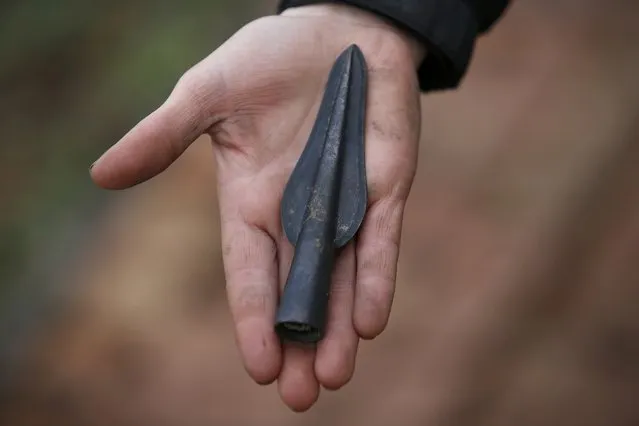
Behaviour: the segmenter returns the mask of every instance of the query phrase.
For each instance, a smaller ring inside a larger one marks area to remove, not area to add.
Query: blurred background
[[[163,101],[183,71],[209,53],[246,22],[275,10],[275,1],[241,0],[126,1],[4,0],[0,8],[0,425],[164,425],[168,426],[364,424],[373,425],[639,425],[639,147],[639,5],[633,1],[517,0],[490,34],[480,40],[469,72],[460,90],[424,96],[420,166],[406,215],[396,302],[388,330],[376,340],[362,343],[354,381],[338,392],[323,392],[316,407],[304,415],[291,414],[279,401],[275,386],[260,387],[250,382],[239,361],[225,300],[212,155],[206,139],[200,140],[162,176],[126,192],[112,193],[96,189],[89,180],[88,166],[133,125]]]

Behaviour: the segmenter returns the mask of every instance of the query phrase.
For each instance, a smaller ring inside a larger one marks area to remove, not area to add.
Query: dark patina
[[[364,150],[365,114],[367,82],[366,65],[362,51],[355,45],[351,45],[337,59],[330,73],[318,114],[306,146],[285,188],[281,205],[281,218],[284,231],[288,239],[295,246],[295,253],[276,317],[275,329],[282,340],[306,343],[315,343],[324,337],[334,260],[340,248],[346,245],[356,234],[363,220],[367,205],[367,191]]]

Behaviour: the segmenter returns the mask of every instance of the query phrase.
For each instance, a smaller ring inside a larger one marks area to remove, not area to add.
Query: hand
[[[419,94],[415,70],[425,53],[424,48],[396,28],[367,12],[341,5],[320,5],[289,9],[281,15],[261,18],[245,26],[212,54],[184,74],[166,102],[136,126],[95,163],[91,171],[93,180],[104,188],[123,189],[149,179],[166,169],[197,137],[205,133],[211,136],[217,165],[224,259],[228,298],[236,329],[237,342],[247,371],[255,381],[264,385],[277,379],[281,398],[295,411],[307,410],[318,398],[320,385],[335,390],[348,382],[353,374],[359,338],[370,339],[382,332],[388,320],[393,296],[403,211],[416,168],[420,120]],[[325,339],[314,348],[280,344],[273,327],[279,291],[286,279],[294,250],[280,227],[279,206],[283,189],[310,133],[330,68],[340,52],[353,42],[360,46],[370,67],[366,133],[366,160],[369,188],[369,209],[357,239],[345,247],[336,262]]]

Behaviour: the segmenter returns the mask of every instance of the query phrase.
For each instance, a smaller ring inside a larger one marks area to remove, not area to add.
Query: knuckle
[[[377,202],[369,208],[369,212],[365,220],[364,227],[364,232],[360,235],[360,239],[358,245],[358,258],[366,262],[367,266],[374,266],[368,264],[379,261],[376,259],[367,259],[371,257],[390,256],[395,262],[399,252],[399,245],[401,237],[401,230],[404,207],[404,202],[389,198]],[[359,265],[364,266],[361,261]]]
[[[243,317],[248,317],[264,313],[268,310],[271,299],[269,292],[261,286],[257,285],[244,285],[234,291],[231,288],[231,293],[236,293],[235,297],[232,298],[231,303],[236,314]],[[244,277],[249,279],[251,277]]]
[[[373,216],[373,224],[376,235],[386,243],[396,246],[399,235],[398,225],[401,221],[402,209],[402,205],[398,203],[388,201],[378,204],[378,213]]]
[[[181,96],[185,97],[191,100],[199,99],[201,96],[202,88],[202,84],[200,81],[199,74],[195,68],[191,68],[184,73],[179,79],[175,87],[175,91]]]
[[[334,268],[331,280],[331,297],[339,298],[336,300],[342,300],[353,292],[356,271],[355,260],[351,253],[354,255],[354,251],[350,253],[342,253],[338,258]]]
[[[370,199],[371,204],[386,198],[394,200],[405,200],[408,196],[416,171],[416,155],[398,155],[394,153],[390,155],[381,154],[377,156],[369,155],[370,159],[367,162],[367,169],[371,171],[371,176],[369,185]]]
[[[223,253],[227,266],[230,271],[240,271],[243,269],[255,267],[266,267],[276,259],[276,248],[274,243],[263,231],[259,230],[260,233],[256,235],[254,230],[235,230],[227,238],[223,246]]]
[[[371,281],[383,281],[375,284],[377,285],[392,286],[395,280],[396,272],[397,257],[395,254],[395,250],[383,249],[379,249],[368,255],[361,261],[358,275],[361,279],[362,282]]]
[[[175,86],[173,93],[180,104],[187,108],[192,113],[202,114],[206,115],[214,105],[223,109],[221,102],[226,92],[226,83],[221,72],[213,73],[209,72],[202,64],[198,64],[184,73],[179,79]]]
[[[353,287],[353,283],[351,279],[339,277],[334,277],[332,280],[330,291],[333,298],[339,297],[341,300],[342,295],[346,295],[352,292]]]

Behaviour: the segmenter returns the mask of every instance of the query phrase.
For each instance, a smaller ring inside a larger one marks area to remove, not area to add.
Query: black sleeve
[[[458,86],[468,67],[477,37],[488,30],[503,13],[510,0],[280,0],[278,13],[287,8],[320,3],[344,3],[373,12],[387,19],[410,33],[428,47],[428,54],[418,70],[419,83],[422,91],[430,91],[454,88]]]

